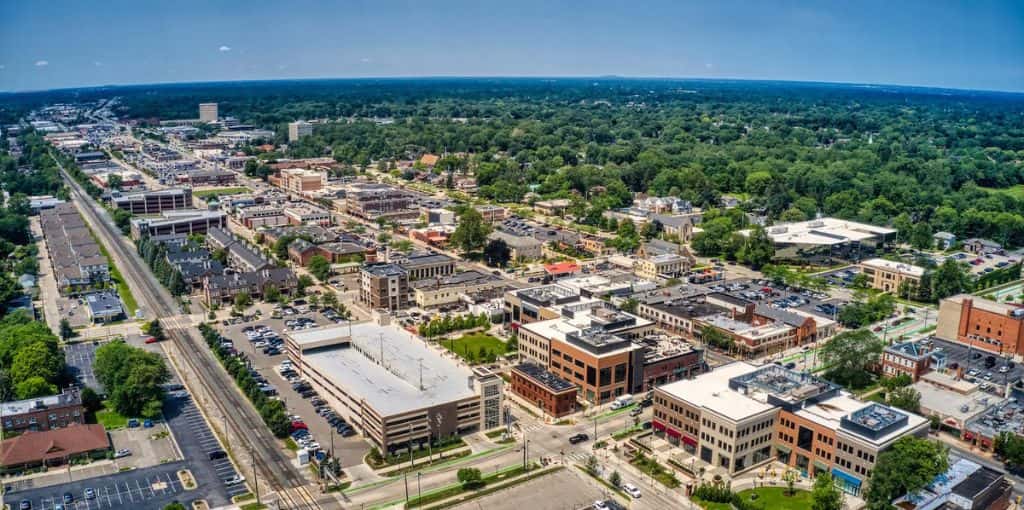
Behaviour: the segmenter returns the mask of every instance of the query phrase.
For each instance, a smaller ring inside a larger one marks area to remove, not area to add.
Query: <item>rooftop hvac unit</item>
[[[768,232],[770,234],[783,234],[788,232],[788,227],[782,226],[777,226],[775,227],[771,227]]]
[[[811,228],[818,228],[826,226],[824,225],[826,224],[822,221],[820,220],[816,220],[811,222],[807,225]]]

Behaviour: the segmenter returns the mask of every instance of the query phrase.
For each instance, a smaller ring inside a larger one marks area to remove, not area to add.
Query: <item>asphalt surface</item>
[[[245,484],[226,485],[225,482],[239,474],[228,458],[209,460],[209,453],[224,449],[212,432],[190,397],[180,398],[170,398],[166,401],[164,409],[168,424],[172,429],[185,459],[189,459],[189,467],[198,480],[214,486],[218,489],[216,502],[225,504],[234,496],[248,492]],[[221,494],[228,496],[226,500]]]
[[[96,378],[92,368],[95,357],[95,350],[102,344],[92,341],[78,342],[80,343],[67,344],[64,348],[66,364],[70,375],[84,385],[94,389],[97,393],[101,395],[105,394],[105,390]]]
[[[193,500],[204,499],[212,503],[217,501],[224,505],[224,498],[213,485],[200,480],[195,490],[185,490],[177,476],[176,471],[190,467],[185,462],[174,462],[157,466],[54,486],[12,492],[5,496],[5,502],[17,509],[22,500],[30,500],[33,509],[53,509],[55,503],[62,503],[64,493],[71,493],[74,502],[64,507],[77,510],[117,508],[130,509],[159,509],[175,500],[187,504]],[[86,499],[85,492],[88,487],[96,492],[94,499]]]

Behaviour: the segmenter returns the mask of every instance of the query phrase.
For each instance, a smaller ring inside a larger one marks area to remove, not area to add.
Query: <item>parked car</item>
[[[125,449],[120,449],[115,452],[114,456],[115,460],[117,458],[123,458],[131,455],[132,453],[130,449],[124,448]]]
[[[226,458],[227,456],[226,452],[222,450],[215,450],[208,453],[209,460],[217,460]]]
[[[634,485],[630,483],[625,483],[622,487],[625,492],[635,499],[641,497],[641,493],[639,489]]]
[[[86,488],[84,491],[84,495],[87,500],[90,500],[95,499],[96,495],[94,489],[92,488]]]
[[[245,481],[244,477],[240,475],[236,475],[224,481],[225,485],[229,486],[239,484]]]

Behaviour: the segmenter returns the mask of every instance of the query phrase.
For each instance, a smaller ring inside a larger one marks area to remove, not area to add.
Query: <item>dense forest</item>
[[[627,205],[633,192],[681,196],[702,207],[715,206],[723,193],[749,199],[744,208],[767,214],[772,221],[794,221],[822,214],[897,226],[908,238],[946,229],[962,237],[988,237],[1015,247],[1024,243],[1024,95],[899,87],[739,81],[591,79],[296,80],[292,81],[148,86],[52,92],[47,101],[120,97],[119,114],[143,120],[195,117],[199,101],[217,101],[221,112],[257,126],[273,128],[284,143],[284,124],[295,119],[330,119],[286,153],[292,157],[329,155],[354,166],[415,157],[425,152],[458,154],[442,167],[475,173],[483,196],[505,202],[520,201],[530,190],[544,196],[584,196],[573,209],[583,223],[600,224],[603,209]],[[41,96],[0,97],[10,112],[43,100]]]

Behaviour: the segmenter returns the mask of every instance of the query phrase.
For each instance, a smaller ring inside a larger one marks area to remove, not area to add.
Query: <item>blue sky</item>
[[[767,79],[900,84],[961,88],[1024,91],[1024,1],[863,0],[783,1],[762,0],[664,1],[453,1],[176,0],[170,1],[131,0],[1,0],[0,5],[0,91],[112,84],[290,78],[409,76],[594,76],[601,75]]]

